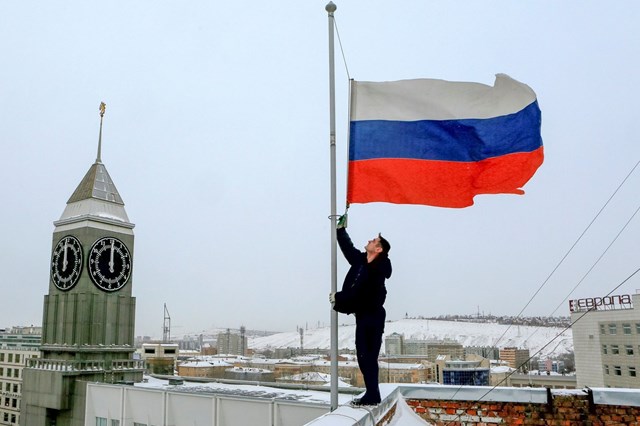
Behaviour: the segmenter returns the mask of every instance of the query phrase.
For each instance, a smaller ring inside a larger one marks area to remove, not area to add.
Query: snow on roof
[[[220,367],[230,367],[234,365],[221,360],[204,361],[202,360],[195,360],[193,361],[187,361],[178,365],[181,367],[203,368]]]
[[[228,384],[216,382],[190,382],[186,380],[180,385],[169,385],[169,381],[149,376],[145,376],[146,382],[134,384],[137,387],[150,388],[155,389],[199,393],[211,393],[264,398],[283,400],[294,400],[312,403],[330,404],[331,398],[331,393],[322,391],[297,389],[287,389],[272,387],[261,385],[252,385]],[[354,395],[338,393],[338,400],[339,404],[348,404],[352,399]]]
[[[501,374],[502,373],[509,373],[513,371],[514,371],[514,369],[508,366],[504,365],[500,365],[500,366],[491,367],[491,373]]]

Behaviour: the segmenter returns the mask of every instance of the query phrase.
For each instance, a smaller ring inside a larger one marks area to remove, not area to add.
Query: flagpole
[[[331,212],[330,216],[331,222],[331,293],[337,292],[337,244],[336,221],[337,217],[336,198],[336,135],[335,112],[335,83],[334,60],[334,13],[337,8],[335,4],[330,1],[325,8],[328,14],[329,50],[329,84],[330,106],[330,158],[331,190]],[[334,411],[338,406],[338,313],[331,308],[331,335],[330,339],[331,355],[331,380],[330,384],[331,394],[331,411]]]

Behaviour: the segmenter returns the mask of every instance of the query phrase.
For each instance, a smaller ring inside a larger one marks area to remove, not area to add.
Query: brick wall
[[[426,399],[407,399],[407,403],[423,418],[436,425],[461,426],[520,425],[587,426],[640,426],[640,407],[608,405],[598,405],[590,403],[588,395],[552,395],[550,403],[544,404],[521,403],[511,402],[483,402],[432,400]]]

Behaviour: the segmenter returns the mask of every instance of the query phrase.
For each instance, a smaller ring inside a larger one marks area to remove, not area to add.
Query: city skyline
[[[0,69],[0,145],[3,151],[0,177],[7,187],[1,218],[3,226],[2,265],[6,273],[0,283],[4,303],[0,318],[2,326],[40,324],[49,281],[53,228],[75,188],[96,158],[100,101],[107,103],[103,134],[102,159],[124,201],[136,238],[132,284],[136,305],[136,335],[161,336],[166,302],[174,331],[232,327],[288,331],[303,324],[329,323],[330,259],[327,16],[323,2],[264,4],[232,3],[221,8],[199,0],[186,5],[116,2],[92,5],[75,0],[62,5],[0,4],[0,42],[7,66]],[[496,73],[505,73],[534,89],[541,108],[545,162],[524,189],[525,195],[478,196],[471,208],[455,209],[373,203],[350,206],[348,231],[359,248],[380,231],[390,240],[394,273],[388,282],[387,319],[482,312],[507,315],[569,315],[567,298],[603,297],[638,268],[638,220],[632,220],[602,258],[598,260],[637,209],[635,194],[640,178],[636,169],[557,271],[556,267],[640,158],[640,144],[634,131],[636,101],[640,96],[637,31],[640,5],[630,0],[604,6],[596,1],[552,3],[426,3],[416,0],[397,5],[380,2],[337,3],[336,20],[349,71],[347,76],[337,44],[338,210],[343,212],[345,186],[348,77],[366,81],[431,78],[492,84]],[[633,294],[640,286],[636,276],[615,292]],[[348,265],[338,254],[338,286]],[[353,324],[352,317],[340,316],[339,323]]]

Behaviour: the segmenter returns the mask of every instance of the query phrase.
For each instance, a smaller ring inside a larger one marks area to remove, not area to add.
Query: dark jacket
[[[391,276],[392,269],[390,261],[386,254],[379,254],[371,263],[367,263],[367,253],[356,250],[345,228],[337,229],[337,237],[338,243],[346,259],[351,266],[346,275],[341,291],[336,293],[335,298],[334,310],[347,314],[355,313],[356,314],[375,313],[381,310],[385,301],[387,292],[384,281]]]

